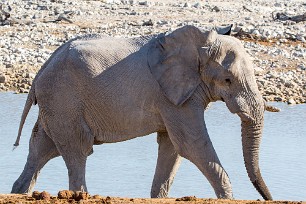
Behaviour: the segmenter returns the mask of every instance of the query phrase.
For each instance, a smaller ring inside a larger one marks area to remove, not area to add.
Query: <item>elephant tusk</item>
[[[236,114],[241,118],[242,121],[254,121],[254,118],[250,116],[250,115],[245,112],[240,112]]]
[[[282,110],[278,108],[267,104],[267,103],[264,99],[264,106],[266,111],[273,112],[279,112]]]
[[[271,112],[279,112],[282,110],[276,107],[265,104],[265,110]]]

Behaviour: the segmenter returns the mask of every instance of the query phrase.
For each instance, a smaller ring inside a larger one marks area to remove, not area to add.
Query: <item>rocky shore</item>
[[[56,48],[73,37],[90,33],[97,33],[115,36],[122,36],[127,37],[154,34],[173,30],[184,25],[193,25],[206,29],[211,29],[215,27],[233,24],[233,35],[241,40],[254,62],[254,68],[260,90],[267,101],[281,101],[289,104],[306,103],[306,4],[304,0],[274,0],[268,1],[258,0],[218,1],[200,0],[196,1],[174,0],[150,0],[146,1],[140,0],[76,0],[72,1],[64,0],[36,0],[30,1],[9,0],[1,2],[0,21],[0,91],[14,91],[18,93],[27,93],[38,70]]]

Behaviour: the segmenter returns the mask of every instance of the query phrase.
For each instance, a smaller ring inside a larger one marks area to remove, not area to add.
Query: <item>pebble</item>
[[[214,6],[212,9],[212,11],[219,12],[222,10],[217,6]]]
[[[188,8],[192,7],[191,6],[190,3],[186,2],[183,7]]]
[[[0,75],[0,83],[4,83],[7,82],[7,79],[5,75]]]
[[[295,105],[296,103],[296,101],[294,99],[290,98],[287,103],[291,105]]]

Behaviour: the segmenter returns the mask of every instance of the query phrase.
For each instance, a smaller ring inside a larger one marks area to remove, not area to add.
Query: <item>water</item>
[[[266,113],[264,135],[261,148],[260,165],[263,176],[275,200],[306,200],[306,105],[289,106],[281,103],[272,103],[283,110],[279,113]],[[155,168],[157,153],[156,133],[152,135],[116,144],[106,144],[94,147],[94,154],[89,157],[86,176],[88,188],[91,194],[98,194],[106,196],[135,197],[150,197],[150,190]],[[223,103],[214,103],[205,115],[208,131],[221,161],[228,173],[233,187],[234,197],[238,199],[256,199],[261,198],[249,180],[243,163],[240,132],[240,120],[236,115],[230,114]],[[22,172],[28,152],[28,142],[32,128],[36,120],[38,110],[36,106],[32,108],[25,125],[19,147],[12,153],[12,149],[16,136],[21,114],[27,95],[18,95],[10,93],[0,93],[0,185],[0,193],[9,193],[13,183]],[[190,195],[194,195],[200,198],[215,198],[215,194],[206,179],[194,165],[184,159],[175,179],[169,197],[180,197]],[[53,194],[63,189],[68,189],[68,180],[67,171],[62,158],[58,157],[47,164],[42,170],[35,189],[39,191],[45,190]]]

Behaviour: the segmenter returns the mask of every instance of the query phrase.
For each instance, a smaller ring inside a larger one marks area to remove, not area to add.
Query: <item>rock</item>
[[[150,18],[148,21],[143,22],[142,26],[153,26],[153,22]]]
[[[306,65],[302,64],[300,64],[299,63],[298,68],[302,70],[306,70]]]
[[[36,75],[35,73],[30,73],[32,72],[26,74],[26,78],[34,79]]]
[[[89,194],[86,192],[80,191],[76,191],[74,195],[74,199],[77,201],[83,200],[87,200],[89,198]]]
[[[147,6],[150,6],[149,2],[147,1],[141,1],[140,0],[139,5]]]
[[[297,34],[296,39],[303,42],[306,42],[305,38],[303,36],[299,35],[298,36]]]
[[[50,200],[51,197],[49,193],[45,191],[43,191],[42,193],[41,191],[40,198],[42,200]]]
[[[221,11],[219,7],[218,6],[214,6],[212,9],[212,11],[219,12]]]
[[[277,96],[275,98],[274,96],[274,101],[280,102],[284,100],[282,99],[284,98]]]
[[[36,191],[33,191],[32,196],[34,199],[39,200],[40,200],[40,192]]]
[[[58,198],[61,199],[73,199],[74,197],[74,192],[69,190],[61,190],[63,191],[59,191],[58,194]]]
[[[184,196],[186,197],[178,198],[177,197],[176,201],[197,201],[197,198],[194,196]]]
[[[259,31],[255,29],[255,30],[252,31],[252,34],[258,36],[260,36],[261,35]]]
[[[296,101],[292,98],[291,98],[286,102],[291,105],[295,105],[296,103]]]
[[[296,88],[297,87],[296,83],[295,83],[292,81],[285,81],[285,84],[284,85],[288,88]]]
[[[43,200],[47,201],[51,199],[50,193],[49,193],[45,191],[41,192],[41,193],[37,191],[34,191],[32,194],[32,198],[34,198],[36,200]],[[20,90],[20,93],[29,93],[24,90]]]
[[[6,76],[1,74],[0,77],[0,83],[6,83],[8,80],[7,81],[8,77]]]
[[[274,6],[277,7],[282,7],[282,4],[280,3],[275,3]]]
[[[186,2],[183,7],[188,8],[192,7],[191,6],[190,3]]]
[[[194,4],[193,7],[197,8],[201,8],[202,6],[200,2],[198,2]]]
[[[98,200],[102,199],[102,196],[98,195],[95,195],[90,198],[95,199],[100,199]]]

